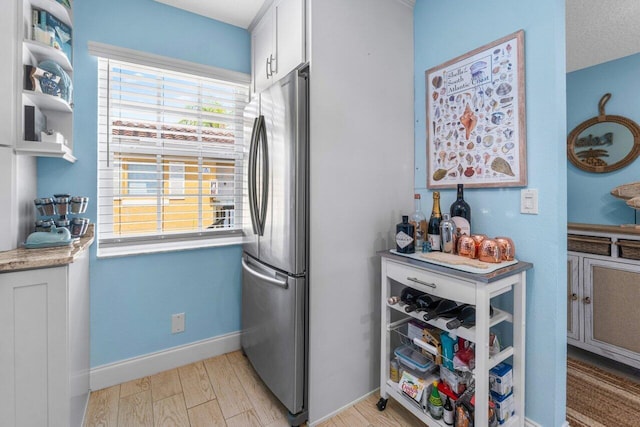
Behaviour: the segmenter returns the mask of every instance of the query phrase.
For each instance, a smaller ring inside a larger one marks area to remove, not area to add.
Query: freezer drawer
[[[258,374],[267,386],[292,414],[302,411],[304,405],[305,367],[305,318],[306,278],[287,276],[267,267],[245,254],[243,258],[242,287],[242,331],[241,342],[243,350]]]

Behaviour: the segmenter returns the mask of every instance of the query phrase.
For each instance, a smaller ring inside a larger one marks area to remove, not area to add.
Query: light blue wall
[[[598,115],[598,104],[604,93],[611,93],[612,97],[605,106],[606,114],[624,116],[640,124],[640,81],[638,72],[640,68],[640,53],[573,72],[567,74],[567,133],[582,122]],[[636,159],[633,163],[619,170],[602,174],[590,173],[579,169],[569,162],[567,169],[568,203],[568,221],[573,222],[616,225],[634,223],[635,211],[629,207],[621,200],[610,195],[610,191],[618,185],[640,181],[640,160]]]
[[[94,245],[91,252],[91,366],[97,366],[240,330],[240,262],[241,250],[239,246],[110,259],[96,259]],[[97,152],[96,147],[97,121],[97,61],[87,53],[87,41],[96,41],[250,74],[250,37],[246,30],[185,12],[151,0],[84,0],[74,2],[74,73],[75,95],[74,128],[74,153],[79,160],[73,165],[58,159],[38,159],[38,193],[41,197],[61,192],[90,196],[88,215],[93,222],[96,217]],[[186,312],[186,332],[174,335],[170,334],[170,315]]]
[[[494,236],[505,235],[514,238],[518,258],[534,263],[527,277],[526,417],[544,426],[561,426],[565,419],[566,335],[566,161],[564,141],[566,137],[564,22],[564,2],[549,0],[520,2],[496,0],[489,3],[470,0],[447,2],[439,0],[417,0],[415,11],[415,126],[416,149],[415,187],[425,201],[424,210],[430,212],[432,194],[426,187],[425,70],[521,29],[525,31],[527,157],[528,187],[539,190],[539,215],[520,215],[520,189],[466,189],[465,197],[472,209],[472,231]],[[446,212],[455,198],[455,190],[441,191],[442,206]]]

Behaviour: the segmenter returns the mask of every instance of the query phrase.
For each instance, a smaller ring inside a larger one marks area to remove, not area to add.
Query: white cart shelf
[[[524,426],[525,354],[525,321],[526,271],[534,266],[530,263],[520,262],[488,274],[474,274],[396,255],[388,251],[381,251],[381,300],[382,298],[380,394],[382,399],[393,398],[428,426],[446,426],[441,420],[436,421],[413,400],[403,394],[396,383],[389,380],[389,366],[392,352],[390,334],[396,323],[392,319],[405,317],[423,320],[421,314],[406,313],[402,303],[388,305],[387,300],[392,294],[392,288],[398,290],[407,286],[434,296],[474,305],[476,309],[476,326],[469,328],[459,327],[456,332],[458,336],[475,343],[475,366],[474,375],[476,395],[475,405],[476,427],[487,426],[488,412],[489,369],[508,358],[512,357],[515,416],[510,417],[502,426]],[[505,347],[496,355],[489,357],[489,342],[490,328],[506,321],[513,324],[512,346]],[[513,313],[494,308],[494,316],[489,315],[492,298],[509,293],[513,299]],[[426,323],[446,331],[444,319],[434,319]]]

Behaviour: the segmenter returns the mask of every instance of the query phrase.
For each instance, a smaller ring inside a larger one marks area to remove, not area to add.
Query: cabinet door
[[[254,92],[259,93],[273,82],[272,69],[272,64],[275,53],[273,49],[274,41],[274,15],[270,9],[258,23],[252,32],[252,64],[254,83]]]
[[[569,339],[577,340],[581,340],[580,333],[581,335],[580,318],[581,320],[580,311],[582,305],[580,301],[579,262],[579,257],[574,255],[568,255],[567,268],[567,334]]]
[[[280,0],[275,2],[274,8],[276,33],[275,55],[276,59],[273,69],[275,74],[280,78],[287,74],[305,61],[305,45],[304,41],[305,19],[304,0]]]
[[[2,425],[17,426],[69,426],[69,381],[67,367],[68,354],[67,321],[67,267],[57,267],[0,274],[0,379],[0,418]]]
[[[584,294],[582,300],[585,312],[585,343],[599,348],[610,354],[613,359],[616,354],[628,357],[640,361],[640,311],[638,307],[640,300],[640,266],[622,262],[584,258]]]

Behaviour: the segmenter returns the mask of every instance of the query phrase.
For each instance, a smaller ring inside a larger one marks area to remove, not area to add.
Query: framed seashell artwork
[[[427,115],[427,188],[432,189],[455,188],[460,182],[467,187],[521,187],[527,185],[526,154],[524,55],[524,30],[518,31],[425,71]]]

